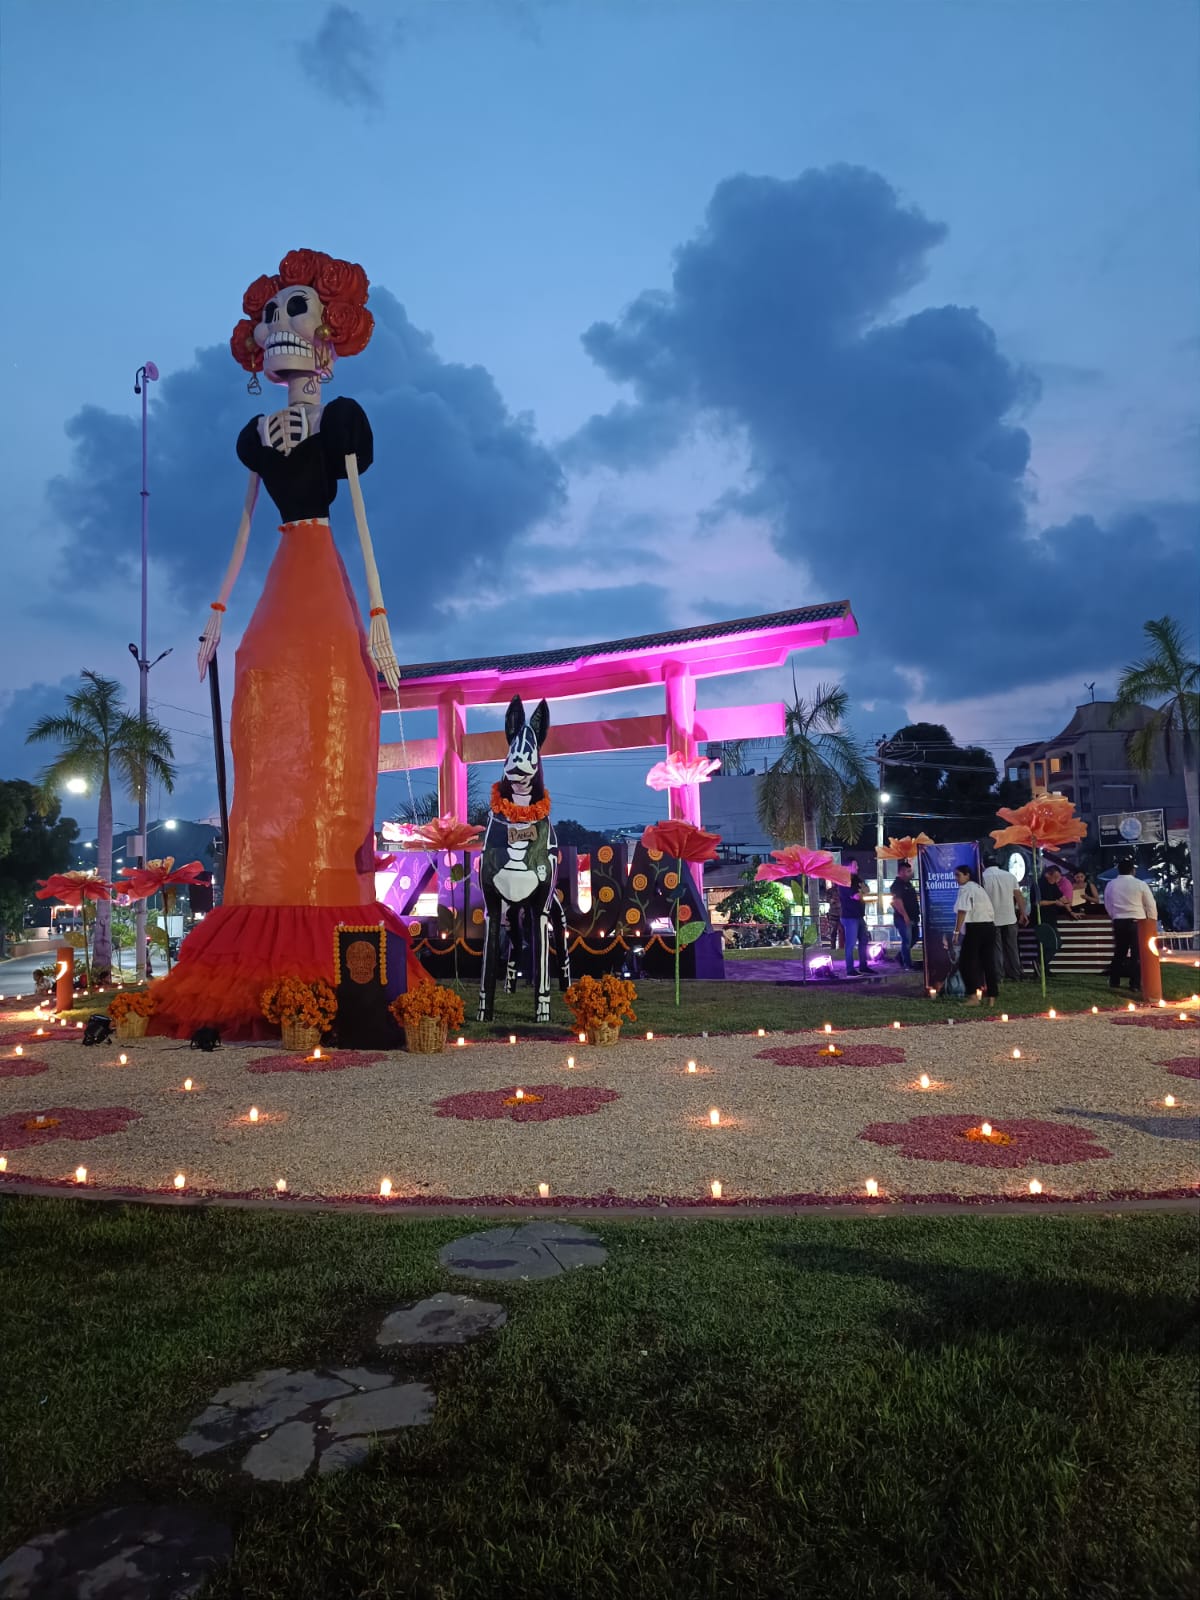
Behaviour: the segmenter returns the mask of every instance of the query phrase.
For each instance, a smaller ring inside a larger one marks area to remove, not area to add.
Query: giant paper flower
[[[447,813],[414,828],[406,835],[403,842],[409,849],[444,850],[451,851],[468,849],[478,844],[479,837],[483,830],[481,826],[458,822],[451,813]]]
[[[991,830],[991,835],[997,847],[1016,845],[1056,848],[1065,846],[1086,837],[1086,825],[1075,816],[1073,802],[1063,797],[1044,797],[1032,801],[1017,809],[999,808],[997,815],[1010,825],[1006,828]]]
[[[772,853],[774,862],[760,864],[755,873],[755,881],[770,881],[795,877],[816,877],[832,883],[850,885],[852,869],[834,863],[829,853],[793,845]]]
[[[80,908],[84,900],[100,901],[110,899],[111,884],[100,879],[96,872],[77,870],[53,875],[44,880],[39,880],[41,886],[35,891],[38,898],[46,899],[55,898],[72,907]]]
[[[381,835],[386,842],[393,843],[407,844],[418,831],[416,825],[395,821],[384,821],[381,826]]]
[[[877,850],[877,859],[896,860],[912,860],[917,857],[919,847],[923,845],[931,845],[935,842],[922,832],[915,836],[907,836],[898,839],[889,836],[888,846]]]
[[[708,781],[721,764],[719,760],[698,757],[689,759],[676,751],[668,755],[667,759],[654,765],[646,776],[646,785],[658,791],[683,787]]]
[[[717,846],[721,836],[704,830],[681,819],[672,819],[646,827],[640,841],[649,850],[657,850],[673,858],[693,863],[700,863],[715,859]]]
[[[130,901],[149,898],[155,894],[177,885],[194,883],[206,871],[200,861],[194,861],[176,869],[174,865],[174,857],[168,856],[163,858],[149,860],[143,868],[124,867],[118,875],[125,881],[119,886],[125,898]]]

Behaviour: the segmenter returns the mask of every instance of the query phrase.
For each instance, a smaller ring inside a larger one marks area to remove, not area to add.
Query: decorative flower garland
[[[504,797],[501,793],[499,783],[494,783],[491,790],[490,805],[493,812],[514,823],[540,822],[548,817],[551,809],[551,797],[549,793],[545,793],[542,799],[530,805],[520,805]]]

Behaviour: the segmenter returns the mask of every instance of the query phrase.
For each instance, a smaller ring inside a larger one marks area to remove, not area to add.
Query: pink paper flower
[[[0,1149],[11,1150],[38,1145],[60,1139],[87,1140],[123,1131],[130,1122],[141,1119],[142,1113],[128,1108],[110,1107],[89,1109],[62,1107],[53,1107],[40,1111],[22,1111],[0,1118]],[[39,1114],[55,1124],[41,1129],[25,1126],[35,1122]]]
[[[755,881],[769,881],[805,876],[816,877],[832,883],[850,885],[852,869],[835,864],[830,853],[797,846],[789,846],[782,850],[771,852],[774,862],[760,864],[755,873]]]
[[[1192,1079],[1200,1079],[1200,1057],[1194,1056],[1184,1056],[1156,1063],[1174,1075]]]
[[[713,773],[719,769],[721,764],[719,760],[696,757],[689,760],[679,753],[671,753],[665,760],[654,765],[647,774],[645,782],[651,788],[660,791],[688,786],[709,781]]]
[[[1009,1142],[992,1144],[987,1141],[967,1139],[968,1130],[979,1130],[984,1117],[960,1114],[920,1116],[901,1122],[871,1124],[860,1132],[859,1139],[897,1148],[900,1154],[909,1159],[953,1162],[977,1166],[1012,1169],[1031,1165],[1062,1165],[1111,1157],[1112,1152],[1096,1143],[1092,1131],[1067,1124],[1035,1119],[997,1117],[992,1125]]]
[[[319,1059],[294,1055],[269,1055],[257,1058],[247,1065],[246,1071],[254,1074],[332,1072],[358,1067],[368,1067],[386,1059],[385,1054],[353,1051],[328,1051],[323,1049]]]
[[[841,1053],[837,1056],[828,1055],[828,1042],[823,1046],[814,1044],[771,1048],[757,1053],[755,1059],[770,1060],[781,1065],[811,1068],[827,1066],[844,1067],[872,1067],[903,1062],[907,1056],[905,1050],[897,1047],[866,1044],[856,1045],[837,1042],[836,1047]]]
[[[506,1118],[518,1123],[547,1121],[565,1117],[593,1114],[619,1097],[616,1091],[588,1086],[568,1087],[556,1084],[522,1085],[528,1100],[516,1101],[516,1087],[485,1091],[473,1091],[448,1097],[436,1103],[436,1116],[464,1120],[497,1120]]]

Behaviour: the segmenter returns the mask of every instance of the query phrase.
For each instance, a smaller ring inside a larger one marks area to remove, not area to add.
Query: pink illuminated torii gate
[[[661,714],[551,726],[542,754],[548,757],[663,746],[688,758],[697,755],[699,742],[778,736],[784,732],[784,705],[777,703],[697,710],[697,680],[784,665],[791,652],[858,633],[848,600],[661,634],[526,654],[402,667],[399,690],[382,694],[383,710],[437,710],[437,738],[380,746],[380,773],[437,767],[439,811],[466,818],[468,764],[503,760],[508,746],[502,731],[466,733],[466,713],[469,706],[506,705],[516,692],[526,700],[562,700],[662,684],[666,710]],[[670,816],[701,823],[698,784],[669,792]]]

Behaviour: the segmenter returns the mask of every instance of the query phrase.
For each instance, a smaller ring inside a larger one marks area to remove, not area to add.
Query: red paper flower
[[[1183,1021],[1178,1014],[1163,1013],[1129,1014],[1110,1017],[1109,1021],[1114,1025],[1144,1027],[1177,1033],[1200,1027],[1200,1020],[1192,1013],[1187,1013],[1187,1021]]]
[[[369,283],[365,270],[359,265],[342,259],[325,257],[318,264],[311,287],[315,288],[323,304],[327,306],[334,301],[342,301],[362,305],[367,299]]]
[[[260,320],[262,311],[267,302],[284,287],[283,280],[277,276],[262,275],[251,284],[244,293],[242,307],[249,324],[238,324],[249,326],[252,338],[254,325]]]
[[[476,845],[483,830],[480,826],[460,822],[448,813],[434,819],[428,823],[414,827],[405,836],[404,843],[407,848],[438,850],[463,850]]]
[[[354,1051],[328,1051],[323,1049],[319,1059],[294,1055],[269,1055],[257,1058],[247,1065],[246,1071],[253,1074],[334,1072],[357,1067],[368,1067],[386,1059],[386,1054]]]
[[[1086,837],[1086,825],[1075,816],[1073,802],[1065,798],[1044,797],[1032,801],[1017,809],[998,808],[997,815],[1011,826],[990,831],[996,846],[1021,845],[1055,848],[1065,846]]]
[[[255,322],[242,318],[237,324],[230,339],[230,348],[235,360],[246,370],[252,372],[262,371],[263,365],[263,354],[254,337]]]
[[[324,307],[324,322],[330,333],[330,338],[338,355],[346,357],[355,355],[365,349],[372,335],[374,324],[373,316],[366,308],[343,300],[335,300]]]
[[[436,1116],[462,1120],[493,1120],[508,1119],[518,1123],[547,1121],[565,1117],[593,1114],[619,1097],[617,1091],[587,1086],[567,1087],[556,1084],[522,1085],[527,1096],[538,1098],[519,1101],[515,1098],[517,1086],[489,1091],[473,1091],[452,1096],[436,1102]]]
[[[141,1119],[142,1113],[128,1108],[110,1107],[89,1109],[61,1107],[52,1107],[40,1112],[22,1111],[0,1118],[0,1149],[10,1150],[38,1145],[58,1139],[86,1140],[123,1131],[130,1122]],[[55,1126],[40,1129],[25,1127],[40,1114],[49,1122],[53,1118]]]
[[[670,753],[664,762],[655,763],[646,776],[646,785],[658,791],[688,786],[709,781],[713,773],[719,769],[721,764],[719,760],[697,757],[689,760],[679,753]]]
[[[25,1077],[37,1075],[48,1070],[48,1065],[43,1062],[29,1058],[14,1058],[0,1061],[0,1078]]]
[[[935,1115],[910,1118],[907,1122],[875,1123],[863,1129],[857,1138],[895,1148],[907,1159],[956,1162],[969,1165],[1010,1169],[1031,1165],[1062,1165],[1111,1157],[1112,1152],[1097,1144],[1091,1131],[1067,1124],[1034,1119],[1001,1118],[994,1124],[1008,1143],[967,1138],[968,1132],[980,1129],[983,1117],[967,1115]]]
[[[317,274],[323,265],[332,259],[325,253],[310,249],[298,249],[288,252],[280,261],[278,273],[281,287],[305,286],[314,287]]]
[[[1191,1079],[1200,1079],[1200,1057],[1192,1056],[1185,1056],[1157,1063],[1171,1074]]]
[[[832,883],[850,885],[852,869],[834,863],[829,853],[793,845],[772,853],[774,862],[760,864],[755,873],[755,881],[766,881],[807,876],[819,878]]]
[[[818,1067],[830,1065],[868,1067],[896,1064],[905,1061],[906,1050],[896,1047],[866,1044],[860,1045],[838,1044],[839,1056],[833,1058],[827,1053],[828,1045],[812,1045],[777,1047],[758,1052],[755,1059],[769,1060],[785,1066]]]
[[[646,827],[640,841],[649,850],[657,850],[670,857],[693,863],[699,863],[714,859],[721,835],[707,832],[681,819],[673,819]]]
[[[94,901],[109,900],[112,885],[101,880],[95,872],[72,871],[53,875],[45,880],[38,880],[42,886],[35,891],[37,897],[44,899],[55,898],[72,907],[79,908],[85,899]]]
[[[175,870],[173,857],[168,856],[154,861],[149,861],[144,868],[123,867],[118,876],[125,880],[120,886],[121,891],[129,901],[148,898],[169,886],[194,883],[205,871],[200,861],[194,861]]]

